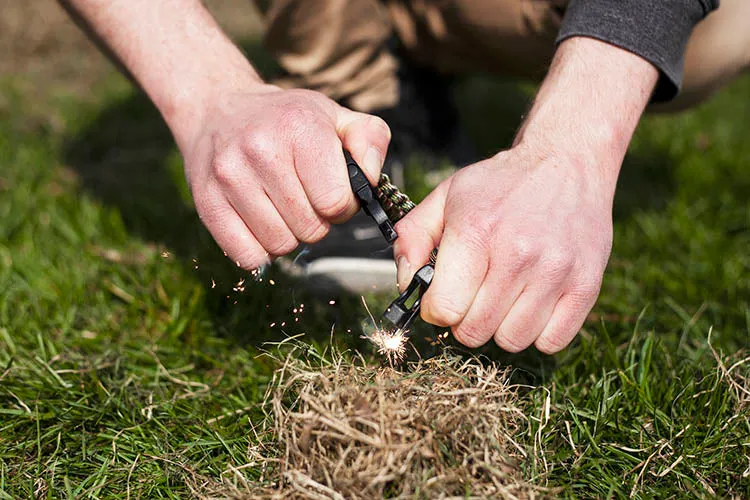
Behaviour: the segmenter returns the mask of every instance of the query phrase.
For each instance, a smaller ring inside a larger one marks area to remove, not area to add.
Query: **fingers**
[[[508,282],[492,263],[488,272],[488,276],[463,320],[454,331],[454,335],[457,341],[472,348],[481,346],[493,337],[497,329],[525,288],[525,276],[513,282]]]
[[[402,292],[408,285],[414,274],[419,268],[428,262],[431,251],[438,246],[443,233],[444,223],[444,212],[446,197],[452,179],[448,179],[437,187],[433,192],[396,224],[396,230],[399,236],[394,245],[394,256],[398,267],[397,280],[399,288]]]
[[[354,159],[362,168],[373,186],[377,184],[391,137],[390,129],[384,121],[376,116],[356,112],[340,107],[336,117],[336,128],[343,147],[349,151]]]
[[[211,119],[186,156],[186,174],[201,218],[228,255],[246,267],[260,264],[271,256],[283,255],[294,249],[299,241],[312,242],[320,240],[328,231],[329,222],[341,222],[355,214],[360,207],[351,190],[342,145],[351,152],[373,184],[377,182],[390,139],[390,131],[382,119],[345,109],[319,93],[305,90],[282,91],[278,89],[258,95],[253,92],[238,100],[231,108],[217,107],[218,116]]]
[[[296,140],[293,146],[293,152],[294,170],[315,213],[324,220],[336,223],[345,221],[357,213],[360,207],[352,192],[345,161],[341,147],[341,143],[335,133],[318,135],[317,140],[312,142],[308,137],[301,137]],[[330,128],[330,124],[317,120],[321,129]]]
[[[484,281],[489,265],[489,250],[486,241],[462,233],[448,225],[443,235],[435,267],[435,273],[431,286],[425,294],[422,303],[422,316],[427,322],[441,326],[457,326],[464,318]]]
[[[320,217],[330,222],[339,223],[347,220],[357,213],[360,207],[351,190],[348,174],[342,151],[342,147],[348,150],[363,170],[372,184],[377,184],[390,140],[390,130],[383,120],[375,116],[354,112],[337,105],[335,110],[334,123],[335,135],[319,134],[316,141],[311,141],[308,133],[297,138],[294,148],[294,157],[295,169],[311,205]],[[316,131],[324,130],[329,126],[318,117],[312,121]]]
[[[494,340],[503,350],[514,353],[522,351],[531,345],[537,338],[548,322],[560,296],[559,287],[541,287],[530,285],[524,289],[494,334]]]
[[[598,298],[598,287],[586,291],[579,291],[564,294],[557,303],[547,324],[534,343],[535,347],[540,351],[547,354],[553,354],[560,351],[568,345],[581,329],[589,312]]]
[[[196,198],[196,203],[201,214],[201,218],[217,243],[231,260],[244,269],[249,270],[256,269],[270,262],[269,255],[231,205],[222,198],[217,198],[215,202],[202,202]]]
[[[242,154],[225,153],[214,161],[214,182],[266,250],[272,255],[281,256],[293,250],[299,241],[310,242],[319,241],[326,233],[329,225],[312,209],[299,180],[292,169],[275,168],[272,159],[256,149]],[[277,160],[284,162],[291,162],[291,155],[284,156],[278,155]]]
[[[265,192],[258,195],[269,199],[287,227],[291,230],[296,240],[306,243],[315,243],[324,237],[328,232],[330,225],[312,206],[301,183],[293,169],[280,169],[271,167],[259,170],[263,173],[265,178],[262,182]],[[257,190],[257,181],[248,185],[237,183],[229,188],[233,191],[232,201],[235,206],[246,206],[254,202],[248,194]],[[253,222],[260,219],[252,219]],[[285,233],[279,233],[280,237]]]
[[[286,255],[297,247],[298,241],[295,236],[265,192],[260,192],[256,189],[254,194],[239,197],[235,196],[231,197],[229,201],[237,213],[251,230],[256,239],[269,255],[273,257]]]
[[[315,243],[321,240],[328,232],[331,224],[315,212],[307,199],[306,194],[299,183],[295,182],[284,186],[278,190],[271,190],[267,194],[276,209],[297,240],[306,243]]]

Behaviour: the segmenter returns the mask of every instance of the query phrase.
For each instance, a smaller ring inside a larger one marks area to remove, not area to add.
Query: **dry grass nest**
[[[354,361],[338,356],[332,362],[300,360],[298,351],[287,357],[275,376],[267,396],[267,422],[265,432],[273,433],[274,441],[251,451],[251,459],[263,470],[262,487],[251,487],[251,497],[340,499],[349,498],[519,498],[538,496],[531,486],[522,481],[518,463],[527,458],[524,450],[512,437],[527,430],[529,422],[518,406],[518,386],[510,385],[508,369],[448,354],[409,365],[403,369],[373,366],[360,359]]]

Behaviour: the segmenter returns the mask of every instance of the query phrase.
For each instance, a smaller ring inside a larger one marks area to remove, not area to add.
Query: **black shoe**
[[[399,101],[394,107],[375,110],[371,112],[384,119],[391,129],[392,138],[384,168],[397,185],[403,185],[398,177],[398,172],[389,173],[388,168],[394,169],[391,164],[405,165],[407,159],[417,156],[428,170],[437,168],[442,164],[448,163],[455,168],[463,167],[477,160],[476,152],[460,125],[459,112],[453,96],[453,78],[408,62],[401,56],[398,73],[399,81]]]
[[[343,290],[358,295],[375,292],[391,293],[396,291],[396,270],[392,248],[385,240],[371,218],[361,212],[344,224],[332,226],[328,235],[320,242],[304,247],[293,260],[286,258],[279,260],[279,266],[288,274],[304,280],[307,287],[314,291],[324,294],[335,294]]]
[[[396,106],[371,112],[385,120],[392,132],[392,139],[383,169],[397,186],[403,187],[403,170],[410,158],[416,157],[427,170],[436,169],[447,160],[459,168],[474,160],[473,149],[459,127],[458,111],[452,96],[451,79],[430,70],[409,64],[402,59],[399,75],[400,87],[400,100]],[[280,266],[290,274],[302,278],[312,290],[328,294],[343,290],[356,294],[375,292],[396,292],[396,270],[392,249],[386,242],[372,219],[361,212],[345,224],[332,227],[330,233],[320,242],[303,249],[294,260],[280,260]]]

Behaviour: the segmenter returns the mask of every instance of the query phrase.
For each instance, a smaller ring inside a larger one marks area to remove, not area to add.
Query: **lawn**
[[[181,161],[163,124],[146,99],[104,62],[53,12],[59,32],[27,30],[34,47],[0,37],[6,60],[0,68],[0,498],[148,498],[201,496],[201,484],[247,485],[265,472],[252,466],[248,451],[258,443],[254,429],[264,418],[261,402],[278,362],[260,354],[285,337],[298,334],[311,353],[331,346],[362,352],[375,367],[380,360],[359,337],[366,313],[357,297],[313,298],[274,268],[257,281],[227,261],[197,220],[181,171]],[[485,359],[514,367],[513,380],[532,387],[519,392],[518,406],[529,419],[514,437],[529,458],[517,464],[521,478],[555,496],[610,497],[750,497],[750,140],[750,77],[736,82],[696,110],[676,116],[648,116],[640,126],[623,169],[615,210],[615,243],[599,301],[575,343],[554,358],[531,352],[512,357],[484,348]],[[489,153],[506,146],[527,103],[529,88],[476,77],[461,83],[458,94],[466,127],[482,151]],[[411,174],[406,191],[425,193],[417,175]],[[383,306],[383,298],[366,297],[373,312]],[[242,39],[247,52],[257,52],[253,39]],[[424,347],[424,356],[441,350]]]

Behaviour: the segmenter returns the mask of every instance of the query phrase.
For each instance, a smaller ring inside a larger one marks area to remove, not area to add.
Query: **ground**
[[[365,313],[357,298],[315,300],[274,270],[256,282],[227,262],[199,224],[181,174],[181,161],[163,124],[147,100],[97,54],[52,1],[7,0],[0,14],[0,291],[0,498],[57,497],[180,497],[199,494],[201,480],[242,486],[264,473],[247,456],[258,440],[254,430],[264,417],[260,404],[278,361],[260,354],[287,335],[306,334],[300,339],[314,352],[332,343],[377,358],[359,338]],[[678,116],[650,116],[642,122],[625,163],[616,200],[614,249],[599,301],[573,346],[551,359],[534,352],[508,357],[486,349],[486,356],[513,367],[513,382],[526,384],[517,404],[529,421],[513,437],[528,458],[516,465],[522,478],[556,496],[709,496],[750,497],[750,362],[750,143],[747,139],[747,118],[750,114],[750,79],[742,78],[697,109]],[[529,87],[475,77],[462,83],[458,95],[466,127],[483,152],[506,147],[528,100]],[[243,48],[270,68],[257,43],[259,24],[248,1],[209,2]],[[412,175],[406,191],[423,194],[425,187]],[[371,309],[379,309],[383,299],[368,297]]]

